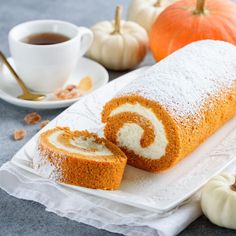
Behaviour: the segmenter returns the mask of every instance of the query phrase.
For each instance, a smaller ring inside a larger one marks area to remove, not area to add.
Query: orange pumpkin
[[[167,8],[161,13],[153,25],[150,32],[150,48],[154,57],[157,61],[162,59],[178,49],[192,42],[205,39],[210,39],[227,41],[236,45],[236,4],[228,0],[180,0]]]

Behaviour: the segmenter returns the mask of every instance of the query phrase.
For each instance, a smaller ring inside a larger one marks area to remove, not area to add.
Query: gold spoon
[[[0,50],[0,58],[7,67],[11,73],[14,77],[21,88],[23,92],[22,94],[17,97],[24,100],[28,100],[37,101],[41,100],[45,98],[45,95],[41,94],[38,94],[30,92],[28,88],[27,88],[25,84],[12,67],[7,60],[3,53]]]

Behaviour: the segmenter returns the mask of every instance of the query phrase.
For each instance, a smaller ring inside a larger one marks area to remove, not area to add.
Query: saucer
[[[51,109],[67,107],[80,99],[81,97],[78,98],[65,100],[55,100],[53,93],[47,94],[44,100],[38,101],[31,101],[23,100],[16,97],[21,94],[22,91],[17,83],[5,66],[1,66],[0,69],[0,98],[14,105],[24,107],[36,109]],[[77,66],[74,71],[66,83],[67,84],[77,84],[82,78],[86,76],[90,76],[93,80],[93,90],[89,92],[91,92],[101,87],[107,83],[109,79],[108,71],[102,66],[96,62],[87,58],[83,57],[78,60]],[[9,63],[14,67],[14,62],[12,58],[8,58]]]

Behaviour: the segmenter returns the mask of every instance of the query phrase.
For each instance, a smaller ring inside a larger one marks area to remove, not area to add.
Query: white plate
[[[197,150],[182,161],[175,167],[164,173],[158,174],[154,174],[128,166],[125,171],[120,190],[116,191],[107,191],[91,189],[69,185],[65,185],[65,187],[94,195],[133,206],[158,212],[165,212],[176,207],[198,190],[211,178],[220,172],[235,160],[236,152],[236,117],[235,117],[197,149]],[[104,103],[112,98],[117,91],[131,81],[139,76],[146,68],[143,68],[127,74],[119,78],[80,100],[62,113],[40,132],[58,125],[61,126],[68,126],[72,129],[86,129],[97,132],[100,136],[103,132],[103,125],[100,120],[100,113]],[[32,157],[34,154],[38,133],[13,157],[12,162],[18,166],[33,173],[38,174],[32,167]]]
[[[82,98],[71,99],[69,100],[56,100],[53,98],[53,94],[48,94],[44,100],[40,101],[30,101],[19,99],[16,97],[21,94],[21,90],[15,80],[5,66],[2,67],[4,68],[0,68],[0,98],[10,103],[18,106],[31,108],[38,109],[51,109],[58,108],[67,107]],[[88,75],[92,77],[94,85],[93,91],[99,88],[107,83],[109,79],[108,71],[102,66],[96,62],[87,58],[79,58],[76,68],[68,80],[66,84],[75,84],[79,82],[83,77]],[[14,68],[14,63],[12,58],[8,58],[8,60]]]

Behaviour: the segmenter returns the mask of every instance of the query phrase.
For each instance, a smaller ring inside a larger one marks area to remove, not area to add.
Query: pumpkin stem
[[[231,190],[236,191],[236,177],[235,180],[234,184],[231,185]]]
[[[155,4],[154,3],[154,7],[161,7],[161,4],[162,0],[157,0]]]
[[[120,29],[121,15],[121,6],[117,6],[116,9],[115,13],[114,32],[113,30],[112,34],[118,34],[120,33]]]
[[[194,10],[194,14],[198,15],[205,14],[205,4],[206,0],[197,0],[196,5],[196,9]]]

